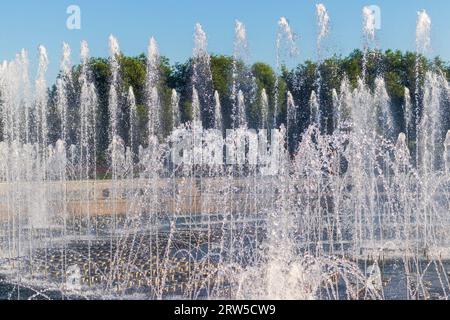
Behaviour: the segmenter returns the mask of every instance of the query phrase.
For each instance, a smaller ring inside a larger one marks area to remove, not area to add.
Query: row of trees
[[[318,88],[318,73],[321,77],[320,90],[321,125],[324,131],[328,132],[332,130],[333,118],[332,89],[338,90],[345,74],[354,88],[362,74],[364,54],[360,51],[356,50],[346,57],[334,56],[325,60],[319,65],[312,61],[305,61],[290,71],[283,67],[281,74],[277,74],[270,65],[259,62],[250,66],[238,63],[239,73],[250,80],[254,86],[240,86],[246,99],[246,114],[249,128],[260,128],[262,124],[261,111],[263,102],[261,98],[263,89],[267,92],[269,111],[269,119],[273,119],[276,103],[278,112],[275,119],[278,125],[286,122],[286,95],[289,90],[293,96],[297,110],[295,122],[289,132],[293,136],[298,137],[309,124],[310,114],[309,102],[312,91]],[[404,101],[404,88],[409,87],[413,95],[417,88],[422,88],[421,83],[416,84],[417,80],[422,82],[426,71],[435,68],[444,73],[448,79],[450,75],[450,67],[437,57],[432,61],[419,57],[414,53],[388,50],[369,52],[366,56],[366,80],[369,87],[373,87],[375,78],[380,75],[384,76],[388,93],[391,99],[391,110],[396,127],[401,131],[405,130],[403,109]],[[166,137],[173,128],[171,100],[172,90],[176,90],[180,99],[179,107],[182,123],[192,120],[192,83],[193,61],[189,60],[184,63],[170,64],[168,58],[160,57],[160,74],[158,86],[161,105],[161,138]],[[148,114],[146,104],[146,58],[144,54],[136,57],[121,56],[119,60],[122,82],[120,90],[121,131],[128,132],[129,106],[126,101],[129,87],[133,88],[136,99],[138,114],[138,143],[146,145]],[[109,118],[108,113],[108,97],[111,74],[108,58],[92,58],[89,63],[98,96],[97,124],[98,162],[106,162],[105,153],[109,144],[108,137]],[[213,89],[219,93],[222,110],[223,128],[230,128],[232,123],[233,97],[233,70],[236,70],[232,57],[221,55],[211,55],[210,62]],[[50,141],[54,142],[58,137],[60,129],[56,114],[56,86],[50,90],[50,113],[49,117]],[[79,73],[80,66],[75,66],[72,71],[75,75]],[[421,106],[415,103],[416,99],[411,99],[414,107],[420,110]],[[75,96],[77,89],[75,83],[73,90]],[[76,124],[76,120],[68,123]],[[241,83],[247,79],[240,79]],[[273,120],[268,122],[273,125]]]

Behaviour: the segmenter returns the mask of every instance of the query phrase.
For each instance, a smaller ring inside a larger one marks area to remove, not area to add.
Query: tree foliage
[[[388,94],[391,100],[391,110],[396,126],[401,131],[405,131],[403,108],[405,87],[409,88],[412,94],[416,94],[419,99],[411,99],[414,109],[420,114],[422,108],[420,104],[425,72],[432,69],[441,72],[450,79],[450,66],[438,57],[431,61],[414,53],[389,50],[384,52],[372,51],[365,54],[359,50],[355,50],[347,56],[343,57],[336,55],[324,60],[320,65],[313,61],[305,61],[290,71],[284,67],[279,75],[270,65],[260,62],[247,66],[241,61],[234,62],[232,57],[223,55],[211,55],[210,63],[213,89],[219,93],[225,129],[231,127],[231,116],[233,108],[233,81],[237,89],[243,91],[246,101],[246,110],[249,127],[256,128],[261,127],[261,93],[265,88],[269,101],[269,123],[273,122],[275,109],[279,111],[276,117],[277,125],[286,124],[286,95],[289,90],[294,98],[296,109],[295,125],[289,133],[298,138],[308,125],[310,116],[309,101],[313,90],[317,93],[320,100],[322,118],[321,122],[323,130],[329,132],[332,128],[333,118],[332,89],[339,91],[341,83],[346,76],[354,89],[363,75],[369,87],[373,89],[375,79],[379,76],[384,77]],[[193,59],[172,65],[167,58],[161,56],[158,88],[161,104],[162,137],[168,136],[173,127],[172,118],[171,93],[174,88],[179,94],[181,121],[186,122],[192,119],[192,87]],[[119,60],[120,64],[121,84],[120,89],[121,133],[126,141],[129,127],[129,112],[126,100],[129,87],[133,88],[136,99],[138,114],[138,142],[146,146],[148,111],[147,113],[146,62],[145,54],[134,57],[121,56]],[[98,162],[103,164],[108,144],[108,96],[111,74],[108,58],[92,58],[89,63],[92,79],[97,90],[98,102],[97,126]],[[75,80],[70,100],[70,108],[77,109],[77,85]],[[58,120],[56,116],[50,116],[54,132],[57,132]],[[76,65],[73,69],[73,78],[77,79],[80,67]],[[50,90],[50,102],[54,105],[55,87]],[[55,113],[55,105],[49,107],[49,114]],[[70,119],[73,125],[75,132],[77,119]],[[57,135],[53,134],[51,139],[55,139]]]

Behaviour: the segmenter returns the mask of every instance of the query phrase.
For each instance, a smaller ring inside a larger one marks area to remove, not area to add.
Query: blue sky
[[[246,25],[249,42],[251,61],[263,61],[275,64],[275,42],[277,27],[277,20],[282,16],[286,16],[299,37],[298,42],[299,51],[298,62],[315,58],[316,25],[315,6],[319,1],[303,0],[133,0],[124,1],[112,0],[71,0],[20,0],[2,1],[0,24],[0,60],[11,59],[22,48],[28,49],[32,60],[31,65],[35,66],[38,44],[47,46],[51,63],[47,80],[52,83],[57,73],[62,41],[68,42],[72,48],[74,62],[79,60],[79,42],[87,39],[93,56],[106,56],[108,52],[108,35],[112,33],[118,38],[123,52],[128,55],[136,55],[145,51],[150,36],[155,36],[162,54],[170,58],[172,62],[185,60],[192,53],[194,24],[199,21],[208,35],[208,47],[210,52],[232,54],[234,20],[238,19]],[[331,20],[331,32],[325,43],[325,55],[336,53],[346,54],[354,48],[360,48],[362,43],[361,20],[361,10],[364,5],[378,5],[381,9],[381,29],[377,34],[379,47],[407,50],[414,50],[416,12],[421,9],[426,9],[432,20],[432,55],[439,55],[450,61],[450,0],[322,0],[329,12]],[[66,8],[72,4],[78,5],[81,9],[82,30],[67,30],[66,25]]]

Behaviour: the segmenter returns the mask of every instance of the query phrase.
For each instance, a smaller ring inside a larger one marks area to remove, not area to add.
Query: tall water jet
[[[362,74],[363,79],[366,80],[367,66],[367,55],[371,46],[372,46],[375,40],[376,32],[376,18],[374,10],[369,6],[365,6],[362,11],[363,21],[363,37],[364,41],[363,48]]]
[[[416,30],[416,51],[420,54],[424,54],[428,53],[431,49],[431,39],[430,35],[431,31],[431,20],[429,16],[425,10],[422,10],[417,13]]]
[[[35,158],[33,168],[27,168],[26,179],[35,182],[35,188],[30,186],[27,201],[33,204],[33,210],[29,210],[28,225],[30,232],[29,236],[31,240],[33,229],[38,230],[38,229],[45,230],[48,226],[50,222],[50,212],[48,200],[48,188],[38,186],[48,179],[48,162],[49,158],[48,147],[48,102],[46,78],[46,74],[49,62],[46,49],[43,45],[38,47],[39,57],[38,72],[35,84],[35,97],[33,110],[32,137],[31,141],[34,145],[30,148],[31,154],[25,158],[28,159]],[[18,152],[21,149],[19,145],[13,143],[12,147]],[[20,246],[20,236],[18,240]],[[14,180],[18,178],[13,176]],[[30,251],[32,246],[30,243]]]
[[[426,55],[431,49],[431,20],[426,11],[422,10],[417,12],[416,29],[416,35],[415,39],[416,49],[415,72],[415,86],[414,91],[415,111],[415,136],[418,140],[419,132],[420,115],[420,111],[422,104],[421,97],[423,93],[420,91],[421,80],[424,76],[423,72],[422,57]],[[420,162],[419,161],[419,150],[420,149],[416,148],[416,163]]]
[[[365,38],[366,44],[367,45],[368,45],[375,40],[376,30],[376,20],[375,13],[370,7],[366,6],[364,6],[362,11],[363,19],[363,33]]]
[[[221,132],[223,131],[222,109],[221,106],[220,97],[218,91],[216,90],[214,94],[215,106],[215,114],[214,129],[215,129]]]
[[[45,76],[47,71],[49,62],[46,48],[41,45],[38,47],[39,55],[39,60],[38,73],[37,78],[35,84],[35,95],[36,103],[35,101],[36,123],[36,131],[38,132],[38,136],[37,136],[40,149],[41,156],[45,157],[45,151],[47,147],[48,137],[48,126],[47,119],[48,115],[47,110],[47,85]]]
[[[246,128],[247,126],[245,102],[244,93],[240,90],[239,90],[237,98],[237,115],[236,124],[235,128]]]
[[[20,127],[20,117],[21,113],[19,110],[18,100],[19,96],[19,87],[20,79],[18,78],[20,65],[19,66],[17,57],[16,60],[9,62],[5,62],[3,65],[1,86],[2,92],[2,128],[3,140],[10,143],[18,140]]]
[[[412,130],[413,112],[413,107],[411,101],[411,95],[410,91],[406,86],[404,89],[404,99],[403,110],[404,118],[405,132],[407,140],[409,140],[410,136],[410,130]]]
[[[159,95],[158,87],[153,87],[149,93],[149,98],[150,106],[148,110],[148,130],[149,140],[157,139],[158,136],[161,132],[161,126],[160,117],[161,103]]]
[[[316,94],[315,91],[312,91],[311,94],[309,101],[310,113],[310,124],[314,124],[317,126],[319,126],[320,119],[319,116],[319,109],[320,107],[318,99]]]
[[[23,48],[20,53],[20,60],[22,75],[21,73],[22,83],[22,92],[23,90],[22,97],[23,108],[24,120],[24,130],[23,137],[24,135],[23,141],[28,144],[30,141],[31,112],[32,108],[31,103],[31,93],[29,75],[29,67],[28,52]]]
[[[60,132],[62,141],[67,141],[68,108],[69,87],[71,84],[72,77],[71,74],[71,58],[70,60],[71,49],[67,43],[63,43],[63,53],[60,66],[60,74],[56,82],[56,102],[57,108],[59,115],[59,119],[61,123]]]
[[[79,123],[78,142],[80,146],[79,156],[80,166],[80,176],[82,180],[94,178],[96,173],[96,128],[97,106],[97,96],[96,89],[94,85],[89,67],[89,50],[87,42],[83,41],[81,45],[80,53],[81,57],[81,70],[78,81],[80,86],[79,109],[78,108],[80,122]],[[111,110],[111,120],[115,121],[114,128],[117,128],[118,99],[117,94],[117,88],[111,88],[110,93],[111,102],[117,103]],[[118,80],[113,78],[113,85],[114,87]],[[119,70],[113,70],[113,73],[117,73]],[[112,76],[117,77],[117,74]]]
[[[291,27],[288,21],[285,17],[281,17],[278,22],[278,28],[276,42],[276,72],[274,100],[273,117],[273,127],[276,128],[277,126],[279,107],[279,77],[281,73],[281,69],[282,65],[286,63],[287,57],[293,58],[298,55],[298,48],[296,44],[297,36],[294,31]]]
[[[418,140],[417,153],[417,162],[426,161],[423,164],[425,172],[435,166],[434,151],[429,149],[434,147],[434,145],[438,128],[434,126],[439,125],[439,101],[440,97],[438,77],[430,72],[423,74],[422,57],[426,56],[431,50],[431,19],[425,10],[417,11],[416,30],[416,49],[415,80],[416,84],[415,91],[416,113],[416,140]],[[424,89],[421,95],[420,83],[422,76],[424,79]],[[423,110],[421,116],[419,106],[422,106]],[[431,144],[425,142],[430,139]]]
[[[333,117],[333,131],[338,131],[340,128],[341,117],[340,102],[339,95],[336,89],[334,87],[332,90],[332,97]]]
[[[438,246],[442,245],[443,238],[441,233],[436,233],[436,226],[446,219],[442,208],[435,210],[429,205],[437,199],[442,199],[441,196],[442,185],[438,184],[440,172],[445,172],[447,159],[442,159],[443,154],[442,149],[443,145],[448,141],[443,140],[444,131],[442,117],[444,109],[443,99],[448,93],[448,83],[443,75],[427,70],[423,84],[423,111],[417,129],[417,171],[420,178],[420,183],[417,188],[416,208],[415,217],[416,225],[415,236],[417,240],[416,252],[425,246],[426,250],[431,246]]]
[[[175,129],[179,127],[181,123],[181,119],[179,102],[180,100],[177,91],[174,89],[172,89],[171,96],[171,104],[172,116],[172,120],[173,128]]]
[[[296,136],[290,136],[291,131],[296,125],[296,116],[297,108],[295,104],[294,99],[290,91],[288,91],[287,94],[287,106],[286,104],[287,109],[286,130],[287,143],[289,147],[290,145],[290,139],[294,140],[295,141]]]
[[[444,158],[443,156],[444,162],[444,166],[446,175],[449,175],[450,173],[450,130],[448,130],[446,135],[444,143]]]
[[[89,47],[87,41],[83,40],[80,45],[80,54],[82,66],[87,66],[89,62],[89,58],[90,52]]]
[[[379,76],[375,80],[374,102],[376,118],[375,120],[377,124],[378,129],[378,133],[382,136],[392,139],[393,135],[394,126],[392,114],[390,107],[391,104],[389,96],[387,92],[385,82],[383,78]]]
[[[317,40],[316,44],[317,48],[317,74],[316,85],[317,95],[319,102],[319,106],[322,92],[322,79],[321,66],[323,62],[322,51],[322,42],[329,32],[329,25],[330,19],[327,10],[323,4],[316,4],[317,26]],[[320,119],[322,118],[321,114],[321,110],[319,110],[319,116],[318,114],[319,122],[318,124],[320,128]]]
[[[255,89],[256,85],[255,80],[249,68],[247,67],[249,58],[249,51],[245,26],[242,22],[236,20],[235,25],[235,30],[233,55],[232,76],[231,98],[232,102],[232,112],[231,116],[232,124],[232,128],[238,128],[242,110],[239,109],[239,101],[238,97],[239,91],[245,92],[246,97],[245,97],[249,105],[253,103],[255,99]],[[247,111],[243,110],[246,115]]]
[[[21,95],[26,86],[24,79],[24,69],[28,69],[28,60],[23,50],[21,55],[16,55],[15,60],[2,63],[0,69],[0,85],[1,95],[0,110],[1,114],[0,161],[0,178],[3,185],[1,222],[0,227],[2,232],[0,237],[4,240],[0,247],[0,255],[12,257],[25,255],[28,248],[25,240],[26,234],[23,229],[24,225],[30,229],[44,227],[46,223],[45,198],[44,190],[32,190],[31,184],[22,185],[21,181],[34,179],[39,182],[45,175],[42,171],[45,158],[39,152],[39,146],[35,144],[38,139],[33,139],[33,145],[29,144],[25,149],[21,146],[26,137],[27,128],[23,124],[27,119],[25,112],[28,107],[24,104]],[[27,200],[33,198],[40,191],[42,201],[38,198],[33,208],[34,212],[25,207],[23,203],[29,204]],[[36,105],[27,105],[34,108],[29,113],[31,121],[36,115]],[[34,159],[35,169],[25,165],[29,159]],[[18,262],[17,276],[20,276],[21,263]],[[37,132],[33,125],[33,135]]]
[[[192,140],[191,138],[193,153],[192,158],[193,164],[203,164],[202,137],[203,127],[210,130],[214,125],[214,113],[215,109],[210,56],[207,50],[207,39],[206,34],[199,23],[195,24],[194,40],[193,57],[192,91]],[[194,166],[191,172],[192,177],[190,183],[195,184],[201,188],[203,187],[203,181],[201,173],[202,169]],[[193,212],[189,212],[189,217],[192,221]],[[192,251],[192,244],[189,244],[189,251]],[[198,205],[202,208],[202,200]],[[192,232],[192,225],[188,228]],[[189,261],[192,259],[190,256]]]
[[[408,165],[410,159],[408,158],[410,157],[409,150],[407,145],[407,141],[406,134],[404,133],[400,133],[397,139],[397,141],[395,147],[395,159],[398,165],[399,164],[403,165]],[[407,170],[404,167],[400,169],[403,170]]]
[[[240,21],[236,20],[235,23],[234,49],[233,55],[236,60],[241,59],[243,59],[245,63],[248,56],[248,45],[246,29],[244,24]]]
[[[317,4],[316,6],[317,22],[317,51],[318,61],[320,62],[322,59],[322,42],[324,38],[328,35],[329,31],[329,26],[330,20],[326,7],[322,4]]]
[[[113,141],[118,134],[119,104],[119,92],[118,92],[120,84],[119,81],[120,81],[119,77],[120,67],[119,61],[120,49],[119,44],[116,38],[112,34],[109,37],[109,55],[110,53],[109,62],[110,64],[111,76],[109,94],[109,126],[110,128],[109,133],[110,137],[110,141]]]
[[[345,96],[348,98],[347,102],[350,102],[350,109],[351,115],[352,129],[355,134],[371,136],[375,133],[376,127],[376,123],[374,120],[376,117],[376,108],[367,108],[367,104],[372,98],[371,94],[363,79],[359,77],[357,84],[357,88],[349,95],[350,91],[349,84],[346,80],[340,87],[344,86],[344,91],[340,92],[346,92]]]
[[[95,126],[103,127],[96,117],[98,104],[87,44],[82,43],[81,66],[71,73],[67,48],[63,49],[61,73],[78,75],[68,93],[63,78],[57,83],[57,113],[48,108],[48,123],[69,104],[78,120],[66,119],[67,133],[71,122],[78,132],[73,140],[61,129],[59,140],[42,142],[42,126],[32,122],[28,131],[25,122],[27,100],[32,111],[29,120],[36,120],[46,85],[36,86],[36,95],[28,94],[28,60],[23,54],[0,65],[1,118],[0,169],[0,297],[4,288],[21,298],[29,291],[31,299],[59,293],[65,298],[131,298],[135,297],[163,299],[179,297],[197,299],[283,298],[314,299],[447,298],[450,286],[446,280],[450,221],[449,209],[450,134],[444,121],[449,89],[445,75],[429,71],[420,85],[423,92],[423,114],[419,123],[418,147],[421,161],[415,167],[409,154],[407,136],[394,130],[391,110],[396,104],[389,97],[384,77],[376,76],[374,88],[361,79],[343,77],[340,88],[332,91],[334,130],[331,134],[318,131],[319,91],[312,91],[310,101],[295,101],[291,92],[286,92],[286,126],[272,132],[270,147],[266,129],[257,133],[245,123],[245,105],[251,106],[251,96],[238,79],[235,89],[237,130],[225,139],[215,130],[204,130],[199,124],[207,118],[206,107],[214,110],[209,126],[221,129],[221,102],[230,101],[230,95],[222,97],[215,91],[211,106],[203,101],[196,85],[188,82],[187,87],[193,94],[183,94],[183,107],[192,106],[192,125],[179,125],[179,98],[176,90],[168,98],[166,90],[158,92],[163,79],[159,75],[156,43],[150,44],[147,82],[143,91],[156,103],[143,102],[162,113],[159,101],[171,100],[172,119],[175,129],[166,142],[155,137],[168,129],[153,125],[150,146],[146,146],[140,110],[132,87],[123,88],[118,69],[111,63],[111,101],[130,113],[122,117],[117,109],[114,135],[105,156],[111,158],[104,178],[97,177],[96,154]],[[288,149],[286,141],[296,124],[296,103],[309,103],[312,125]],[[258,128],[269,128],[269,98],[262,88],[258,97]],[[405,88],[405,126],[413,121],[410,92]],[[289,89],[301,96],[305,94],[295,82]],[[200,43],[195,47],[202,47],[206,40],[198,29]],[[118,44],[110,43],[115,56],[119,54]],[[197,84],[203,83],[205,77],[199,76]],[[60,139],[64,134],[71,144]]]
[[[194,86],[192,88],[192,120],[194,125],[200,125],[200,127],[202,123],[201,118],[201,109],[199,97],[198,92]]]
[[[38,150],[41,163],[41,167],[38,176],[40,181],[45,181],[47,178],[47,172],[46,172],[48,157],[47,151],[48,145],[48,99],[47,92],[46,73],[48,68],[49,62],[46,48],[42,45],[38,47],[39,55],[39,59],[38,74],[35,85],[35,102],[36,122],[36,126],[38,138]],[[49,212],[47,200],[47,190],[44,188],[38,188],[37,193],[39,199],[35,199],[40,210],[33,210],[31,216],[31,223],[34,228],[45,228],[49,222]]]
[[[443,92],[447,92],[446,84],[447,82],[445,78],[441,75],[428,71],[425,76],[423,102],[423,110],[421,120],[420,118],[418,129],[417,148],[419,152],[419,165],[423,174],[428,175],[438,169],[440,155],[438,151],[443,142],[442,139],[442,111],[441,101]]]
[[[336,110],[337,118],[337,126],[341,129],[345,129],[351,126],[351,118],[352,110],[353,98],[351,90],[350,83],[347,76],[345,76],[341,83],[340,87],[339,100],[338,106]]]
[[[260,128],[263,129],[269,129],[269,99],[265,89],[264,87],[261,91],[260,99],[261,103],[260,117]]]
[[[148,132],[150,141],[160,133],[161,125],[161,107],[159,93],[158,88],[158,84],[160,77],[160,57],[156,41],[153,37],[149,40],[147,60],[147,83],[146,81],[148,112]]]
[[[134,93],[133,88],[130,86],[128,90],[127,99],[127,105],[130,111],[130,121],[129,119],[130,126],[129,139],[131,153],[132,151],[135,156],[138,154],[139,140],[139,134],[138,130],[139,124],[138,114],[135,96]]]
[[[65,42],[63,42],[62,51],[62,55],[60,67],[61,74],[65,76],[69,76],[71,73],[72,64],[71,63],[71,50],[69,45]]]
[[[78,152],[78,177],[80,181],[80,185],[83,185],[83,192],[80,192],[81,205],[80,206],[85,214],[84,219],[86,227],[85,233],[88,238],[92,232],[91,218],[92,209],[89,203],[92,196],[96,194],[97,162],[97,139],[96,131],[97,109],[98,101],[96,89],[92,79],[91,71],[89,65],[89,49],[86,41],[82,41],[80,50],[81,62],[81,70],[78,81],[80,87],[79,106],[78,111],[79,125],[77,141],[79,147]],[[89,259],[88,266],[88,273],[90,276],[92,266],[90,261],[91,253],[91,239],[87,244],[87,254]],[[118,103],[117,97],[113,97],[118,93],[110,91],[111,102]],[[112,159],[113,168],[116,164],[115,155]],[[113,50],[117,59],[118,47]],[[118,79],[113,79],[112,86],[116,85]],[[115,108],[117,113],[118,104]],[[115,172],[112,177],[116,177]],[[118,77],[117,74],[112,77]],[[119,72],[115,70],[111,72]],[[115,124],[116,129],[118,124]]]
[[[286,56],[294,57],[298,55],[298,48],[296,44],[297,36],[293,29],[291,27],[286,17],[281,17],[278,22],[278,27],[276,44],[277,52],[277,67],[288,57]]]
[[[110,234],[110,261],[113,261],[114,257],[113,247],[119,242],[116,236],[118,226],[118,213],[117,202],[120,192],[119,181],[121,177],[121,167],[123,156],[123,147],[122,138],[119,134],[119,120],[121,117],[119,106],[119,94],[121,86],[120,71],[120,65],[119,61],[120,55],[120,49],[118,41],[113,35],[109,35],[109,56],[110,76],[110,84],[108,101],[109,121],[109,144],[108,153],[110,158],[111,168],[111,194],[109,198],[111,209],[112,220]]]
[[[210,56],[207,50],[207,39],[206,34],[198,22],[195,26],[193,56],[193,65],[192,84],[197,92],[200,105],[200,118],[206,128],[211,128],[214,121],[214,108],[213,85],[212,80]]]

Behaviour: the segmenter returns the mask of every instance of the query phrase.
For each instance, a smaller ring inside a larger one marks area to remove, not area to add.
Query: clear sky
[[[238,19],[246,25],[249,42],[251,61],[262,61],[275,64],[275,42],[278,18],[286,16],[298,35],[299,61],[315,58],[316,25],[315,4],[321,1],[305,0],[129,0],[125,1],[111,0],[4,0],[1,5],[0,28],[0,60],[11,59],[22,48],[28,49],[32,60],[31,65],[35,66],[38,44],[47,46],[51,63],[47,80],[52,83],[57,73],[62,42],[66,40],[72,48],[74,62],[79,60],[79,42],[87,39],[93,56],[106,56],[108,52],[108,35],[112,33],[118,38],[122,51],[128,55],[136,55],[145,51],[150,36],[155,36],[162,54],[170,58],[171,62],[184,61],[192,53],[194,23],[200,22],[207,34],[209,52],[232,54],[234,21]],[[381,29],[377,32],[378,46],[383,49],[390,48],[414,51],[415,41],[415,25],[417,10],[426,9],[432,20],[432,53],[450,61],[450,0],[323,0],[331,19],[331,33],[324,44],[326,56],[335,53],[346,54],[354,48],[360,48],[362,43],[361,14],[363,5],[378,5],[381,9]],[[81,10],[81,30],[66,29],[67,7],[72,4],[78,5]]]

